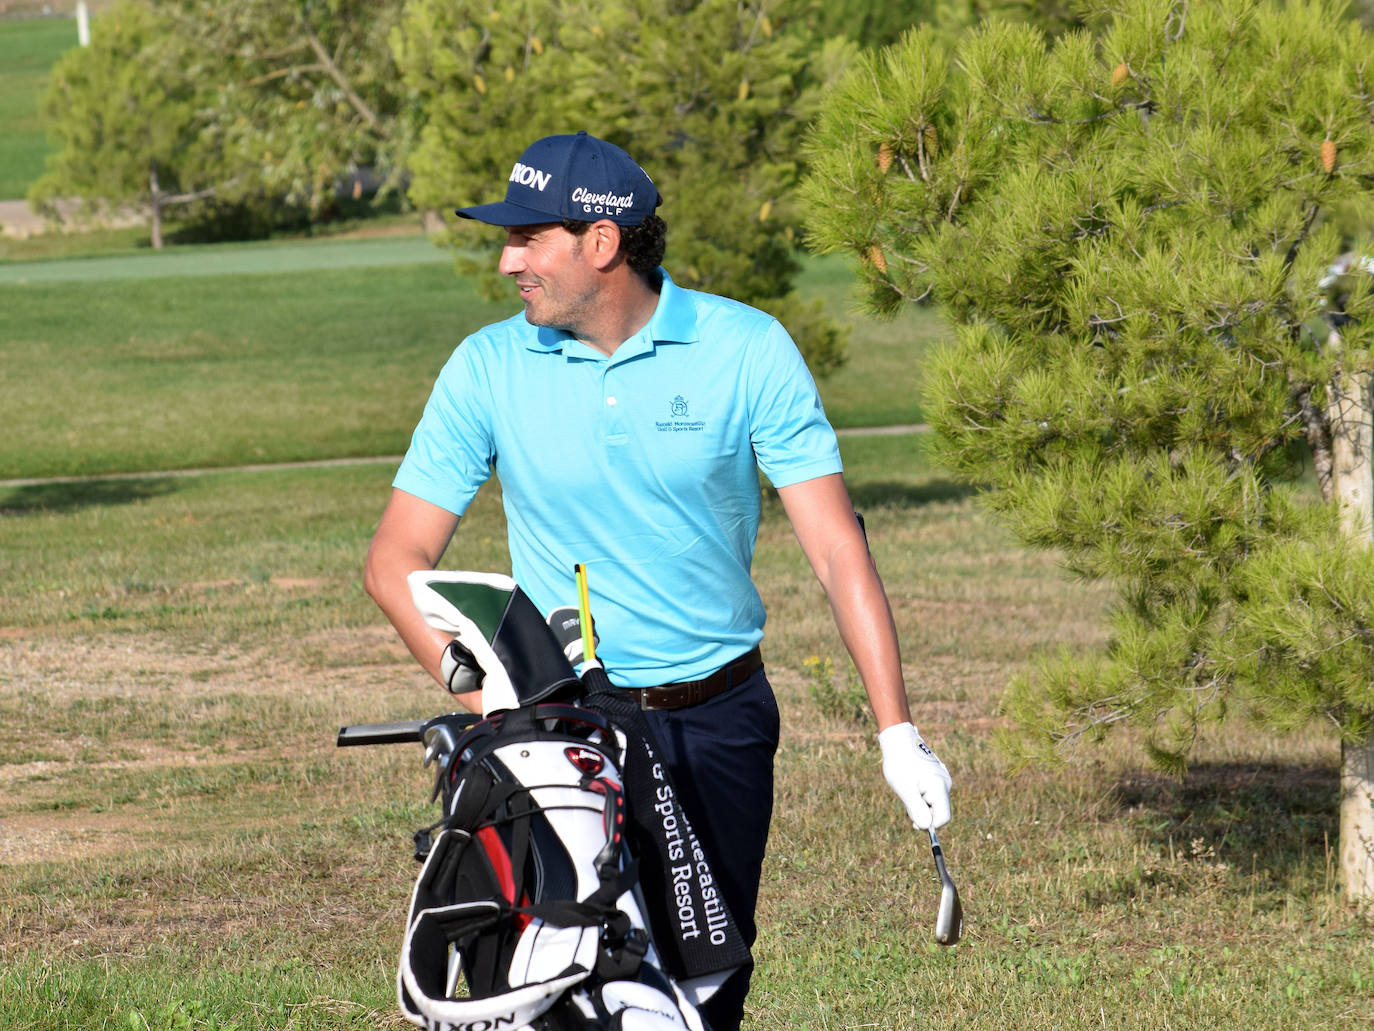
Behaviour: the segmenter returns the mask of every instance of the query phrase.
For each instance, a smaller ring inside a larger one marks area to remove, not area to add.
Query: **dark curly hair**
[[[659,216],[650,213],[638,226],[620,226],[621,241],[619,251],[631,269],[652,286],[657,287],[658,282],[657,271],[662,262],[666,249],[666,222]],[[568,231],[577,236],[583,235],[593,223],[588,221],[563,219],[561,225]]]

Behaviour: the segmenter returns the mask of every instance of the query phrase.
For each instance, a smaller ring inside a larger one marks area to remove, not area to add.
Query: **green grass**
[[[53,259],[122,256],[146,252],[150,245],[147,227],[94,228],[80,233],[44,233],[23,237],[0,236],[0,268],[8,268],[11,264]]]
[[[377,265],[429,249],[422,237],[179,248],[172,252],[7,266],[39,281],[0,282],[0,304],[7,314],[0,328],[0,390],[14,410],[26,413],[0,441],[0,479],[134,472],[399,453],[404,450],[437,370],[465,334],[514,310],[514,304],[485,302],[441,260],[419,265]],[[923,348],[939,334],[939,318],[922,310],[888,324],[857,319],[849,365],[820,386],[830,415],[838,427],[919,422],[913,387]],[[807,288],[843,316],[851,275],[844,262],[826,258],[807,265]],[[313,268],[309,265],[373,264],[365,268]]]
[[[805,296],[824,299],[832,316],[851,326],[848,364],[820,383],[827,415],[837,428],[909,425],[925,421],[920,404],[920,371],[925,351],[945,337],[948,328],[934,308],[910,308],[892,319],[875,319],[861,312],[853,295],[853,274],[851,262],[841,255],[807,259],[796,285]]]
[[[482,302],[442,264],[278,274],[0,287],[6,318],[0,344],[6,352],[0,387],[14,410],[27,413],[0,444],[0,478],[153,470],[396,453],[403,451],[438,369],[465,334],[510,310]]]
[[[402,265],[452,263],[452,255],[430,243],[412,224],[402,233],[380,233],[369,238],[334,238],[277,240],[249,243],[226,243],[188,247],[170,247],[156,253],[141,249],[100,256],[100,261],[84,255],[0,263],[0,285],[24,286],[138,280],[158,280],[241,274],[277,276],[296,273],[351,268],[375,268]]]
[[[68,19],[41,19],[0,23],[0,141],[0,199],[19,199],[25,197],[28,187],[44,172],[48,143],[37,109],[52,66],[63,52],[77,45],[75,21]]]
[[[218,636],[226,644],[243,635],[260,643],[287,630],[292,635],[375,620],[373,605],[360,590],[361,560],[388,493],[395,466],[383,461],[344,468],[220,474],[208,477],[156,477],[0,489],[0,511],[7,547],[0,551],[0,626],[42,628],[45,634],[149,630]],[[507,564],[503,528],[465,540],[472,561],[495,566]],[[482,491],[466,521],[501,521],[493,490]]]
[[[388,490],[389,467],[364,466],[56,485],[0,491],[0,628],[0,982],[0,1026],[36,1031],[85,1028],[402,1028],[391,994],[400,924],[414,875],[408,833],[431,818],[417,748],[334,750],[331,737],[340,723],[424,716],[444,706],[357,586],[363,551]],[[1336,742],[1323,728],[1286,741],[1236,725],[1211,734],[1182,782],[1149,771],[1130,736],[1119,736],[1062,769],[1015,770],[992,743],[1002,685],[1038,648],[1100,644],[1105,592],[1068,581],[1050,555],[1022,551],[980,510],[973,495],[930,466],[919,435],[844,439],[847,475],[894,605],[916,719],[955,773],[955,819],[942,836],[966,909],[965,943],[944,951],[929,942],[938,887],[928,853],[884,785],[870,729],[814,697],[814,658],[846,668],[836,631],[775,498],[766,495],[755,573],[771,615],[765,650],[783,715],[775,820],[765,876],[750,1027],[771,1031],[798,1028],[1120,1029],[1337,1028],[1364,1020],[1374,973],[1369,924],[1341,905],[1332,878],[1337,805]],[[507,567],[498,490],[489,487],[464,519],[447,564],[484,570]]]

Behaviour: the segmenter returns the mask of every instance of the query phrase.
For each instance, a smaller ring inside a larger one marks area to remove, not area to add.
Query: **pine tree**
[[[41,207],[63,197],[80,196],[93,208],[128,205],[149,210],[154,247],[161,247],[163,211],[174,210],[184,220],[203,220],[230,214],[265,228],[294,218],[317,217],[333,207],[340,182],[363,166],[397,177],[403,140],[394,129],[403,102],[389,48],[390,29],[400,15],[401,0],[327,0],[306,4],[283,4],[270,0],[121,0],[94,21],[91,46],[67,52],[55,68],[43,111],[56,146],[46,175],[31,189],[31,201]]]
[[[1351,897],[1374,898],[1374,496],[1371,372],[1374,368],[1374,275],[1327,273],[1339,254],[1374,255],[1374,39],[1329,2],[1114,0],[1084,12],[1097,34],[1073,30],[1051,43],[1035,28],[996,19],[948,43],[926,30],[862,61],[833,93],[808,143],[813,168],[804,185],[810,235],[819,247],[858,255],[869,305],[882,312],[915,302],[939,304],[958,337],[927,369],[930,417],[946,462],[987,489],[986,499],[1024,543],[1060,551],[1073,572],[1118,589],[1103,653],[1048,657],[1012,685],[1005,704],[1043,755],[1126,722],[1143,728],[1153,759],[1180,770],[1202,722],[1237,713],[1288,730],[1327,720],[1342,737],[1342,870]]]

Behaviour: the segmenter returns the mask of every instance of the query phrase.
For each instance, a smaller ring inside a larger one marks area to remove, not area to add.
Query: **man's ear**
[[[609,220],[600,220],[589,227],[584,239],[584,246],[587,250],[595,267],[600,270],[605,270],[614,262],[619,253],[621,239],[619,225]]]

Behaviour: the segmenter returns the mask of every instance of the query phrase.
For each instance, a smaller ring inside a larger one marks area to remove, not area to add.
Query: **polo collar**
[[[696,311],[688,291],[678,288],[664,269],[659,270],[662,279],[657,306],[647,325],[619,347],[609,361],[615,363],[649,353],[659,344],[690,344],[699,340]],[[539,326],[535,336],[527,346],[532,350],[550,353],[564,353],[567,358],[607,360],[605,355],[578,340],[568,331]]]

